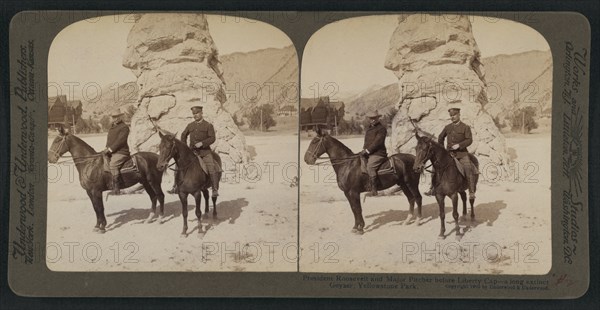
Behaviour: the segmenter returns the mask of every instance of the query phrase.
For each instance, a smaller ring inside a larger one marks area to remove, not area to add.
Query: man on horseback
[[[473,174],[478,174],[477,170],[473,165],[470,159],[467,149],[473,142],[471,130],[469,126],[460,120],[460,108],[450,108],[448,111],[452,122],[444,127],[438,138],[438,143],[444,146],[444,141],[447,137],[447,145],[446,147],[453,157],[459,160],[463,167],[469,186],[469,197],[475,199],[475,182]],[[434,183],[437,181],[432,178],[432,182],[430,190],[424,194],[431,196],[434,195]]]
[[[376,111],[372,111],[367,114],[369,121],[369,126],[365,134],[363,150],[359,154],[367,158],[367,172],[369,176],[369,190],[373,196],[377,196],[377,170],[386,159],[387,157],[387,151],[385,145],[385,139],[387,135],[386,127],[381,124],[380,119],[381,115]]]
[[[119,109],[112,114],[112,125],[108,132],[106,146],[105,150],[102,152],[105,160],[105,169],[110,171],[112,176],[113,194],[118,196],[120,193],[120,187],[124,184],[120,174],[120,170],[124,163],[129,159],[130,155],[129,148],[127,142],[129,131],[129,127],[123,122],[122,117],[123,113]]]
[[[218,196],[219,178],[220,168],[214,160],[210,146],[216,139],[215,131],[213,125],[204,119],[203,118],[203,106],[195,106],[191,108],[193,114],[194,120],[193,122],[189,123],[181,135],[181,141],[187,144],[187,137],[190,136],[190,141],[189,145],[196,155],[199,156],[206,165],[211,181],[213,190],[212,194],[213,198]]]

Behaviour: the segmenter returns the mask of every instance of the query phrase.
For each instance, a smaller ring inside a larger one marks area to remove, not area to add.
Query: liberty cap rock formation
[[[471,24],[467,16],[414,14],[414,15],[400,17],[398,25],[391,38],[384,66],[397,76],[401,93],[398,112],[392,122],[392,148],[401,152],[414,154],[416,143],[414,136],[414,128],[410,120],[414,121],[417,127],[437,137],[449,122],[448,108],[461,108],[461,120],[472,128],[473,142],[467,149],[476,155],[480,162],[480,171],[487,163],[492,163],[505,172],[509,158],[506,151],[505,139],[484,107],[488,103],[484,68],[480,61],[481,55],[472,33]]]
[[[127,46],[123,60],[123,66],[132,70],[136,76],[139,89],[137,108],[131,120],[131,130],[128,141],[129,145],[133,152],[142,151],[158,152],[159,137],[154,124],[173,133],[181,133],[189,122],[194,121],[190,108],[199,105],[203,106],[204,118],[213,124],[216,134],[216,141],[211,147],[221,155],[224,169],[233,170],[236,163],[246,162],[245,138],[235,123],[230,113],[223,108],[226,99],[217,48],[210,34],[207,20],[203,14],[169,14],[145,14],[136,16],[136,22],[128,35]]]

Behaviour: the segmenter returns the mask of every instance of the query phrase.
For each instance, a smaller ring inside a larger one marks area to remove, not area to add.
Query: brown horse
[[[105,233],[107,223],[104,212],[104,206],[102,196],[102,192],[112,188],[112,178],[110,172],[104,170],[104,157],[81,139],[67,132],[62,127],[58,130],[59,134],[54,140],[48,153],[48,161],[55,164],[61,156],[67,152],[71,153],[74,162],[79,174],[80,183],[82,187],[87,193],[92,203],[97,219],[96,225],[93,230],[100,233]],[[141,183],[148,194],[152,203],[151,208],[152,210],[146,221],[147,224],[153,219],[156,213],[156,207],[157,199],[160,204],[160,220],[162,224],[164,216],[164,195],[161,188],[162,174],[155,168],[158,160],[157,154],[146,152],[139,152],[134,155],[137,168],[140,173],[127,173],[123,174],[124,187],[129,187],[137,183]]]
[[[445,239],[445,204],[444,200],[446,196],[451,197],[453,208],[453,216],[455,223],[456,239],[460,239],[462,235],[458,223],[459,218],[457,207],[459,193],[463,204],[463,217],[466,217],[467,211],[466,201],[467,199],[466,191],[469,185],[466,177],[461,174],[450,152],[432,138],[427,136],[421,136],[416,132],[414,133],[417,139],[416,154],[416,159],[414,163],[414,170],[419,173],[423,171],[423,168],[426,161],[430,160],[435,170],[434,175],[434,184],[435,196],[438,203],[441,225],[439,239]],[[469,199],[471,207],[471,220],[475,218],[474,207],[474,197]],[[478,160],[471,154],[469,154],[471,160],[475,165],[478,170]],[[478,175],[474,174],[475,183],[477,185]]]
[[[160,155],[156,166],[160,171],[164,171],[168,165],[169,160],[173,158],[177,165],[176,175],[175,179],[178,180],[177,189],[182,208],[183,222],[182,237],[187,236],[187,219],[188,213],[187,198],[189,194],[194,196],[196,204],[195,212],[198,220],[198,234],[203,232],[201,221],[202,214],[201,209],[201,202],[203,193],[205,198],[205,213],[209,213],[208,189],[211,185],[211,181],[207,173],[202,169],[198,158],[190,148],[183,142],[175,138],[175,134],[163,133],[163,131],[159,130],[159,135],[161,139],[159,146],[159,151]],[[213,218],[217,218],[217,209],[216,205],[217,197],[212,196],[213,208]],[[220,166],[220,158],[213,152],[215,159]]]
[[[338,140],[325,133],[321,132],[320,128],[316,128],[317,136],[311,142],[304,156],[304,161],[310,165],[314,165],[316,161],[322,154],[327,153],[336,174],[338,187],[343,191],[350,204],[355,219],[355,223],[352,232],[362,234],[365,224],[362,214],[362,208],[360,198],[360,192],[367,192],[368,175],[361,171],[361,162],[360,155],[354,153],[346,146]],[[393,173],[381,174],[379,176],[381,183],[379,190],[385,189],[397,184],[400,186],[407,198],[410,206],[410,214],[403,224],[408,224],[413,217],[414,209],[414,204],[416,201],[418,208],[418,218],[415,223],[420,224],[422,217],[421,209],[422,207],[422,197],[419,191],[418,186],[420,174],[414,172],[411,168],[414,163],[415,157],[410,154],[396,154],[390,157],[395,168]]]

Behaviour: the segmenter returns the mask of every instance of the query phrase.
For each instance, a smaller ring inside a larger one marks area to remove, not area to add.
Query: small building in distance
[[[337,123],[343,119],[345,111],[345,104],[341,101],[334,101],[330,100],[329,96],[322,96],[324,97],[312,98],[301,98],[300,105],[300,125],[302,130],[307,130],[317,125],[327,127],[331,129],[337,126]]]
[[[58,126],[70,127],[75,125],[78,120],[81,119],[82,111],[82,104],[80,100],[74,100],[68,101],[65,95],[61,95],[57,96],[48,98],[48,129],[54,129]]]
[[[298,111],[296,107],[291,105],[288,105],[281,107],[278,112],[277,111],[278,116],[296,116],[298,113]]]

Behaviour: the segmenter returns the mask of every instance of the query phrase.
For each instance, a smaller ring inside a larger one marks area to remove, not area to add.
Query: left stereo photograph
[[[282,31],[264,22],[227,16],[202,14],[149,13],[142,14],[102,16],[71,23],[54,38],[48,54],[48,129],[46,266],[53,271],[228,271],[297,272],[298,190],[298,56],[291,40]]]

